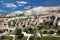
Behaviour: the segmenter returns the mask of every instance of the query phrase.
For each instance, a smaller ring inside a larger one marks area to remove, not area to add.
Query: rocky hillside
[[[52,7],[47,7],[40,6],[33,8],[29,10],[18,11],[12,12],[7,14],[6,17],[11,16],[18,16],[21,15],[19,16],[23,15],[27,15],[25,16],[30,15],[36,15],[47,14],[52,13],[50,14],[55,13],[60,13],[60,6]]]

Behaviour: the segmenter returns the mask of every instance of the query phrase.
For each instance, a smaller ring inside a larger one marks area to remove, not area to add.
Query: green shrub
[[[60,30],[59,31],[58,29],[57,34],[60,34]]]
[[[33,34],[35,31],[33,28],[26,28],[25,27],[24,32]]]
[[[15,34],[16,35],[21,35],[22,33],[21,34],[22,30],[20,29],[16,29]]]
[[[54,34],[54,31],[50,31],[50,34]]]
[[[43,34],[48,34],[48,32],[46,31],[44,31]]]

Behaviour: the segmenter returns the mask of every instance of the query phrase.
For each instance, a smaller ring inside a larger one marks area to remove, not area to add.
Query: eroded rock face
[[[46,16],[48,15],[51,15],[54,14],[54,16],[56,17],[56,16],[59,16],[60,17],[60,14],[59,14],[60,13],[59,11],[60,11],[60,7],[35,7],[36,8],[30,9],[30,10],[16,11],[16,12],[12,12],[12,13],[10,13],[4,16],[5,17],[6,16],[6,17],[9,17],[10,16],[11,17],[11,16],[14,16],[14,18],[8,21],[6,25],[8,26],[8,28],[5,25],[4,23],[0,23],[0,29],[5,29],[6,28],[9,29],[9,25],[13,27],[12,29],[14,28],[14,29],[16,29],[15,27],[17,26],[19,28],[25,27],[29,25],[31,26],[34,26],[34,27],[40,24],[40,23],[43,23],[44,18],[45,19]],[[15,17],[19,15],[19,17],[18,18],[19,20],[15,20]],[[42,18],[39,17],[37,18],[36,17],[35,18],[33,16],[38,16],[38,15],[41,16]],[[46,19],[46,21],[50,21],[50,20]],[[21,19],[19,19],[19,17],[21,17]],[[27,18],[24,17],[28,16]],[[37,33],[38,35],[37,36],[39,35],[39,33]],[[56,20],[52,18],[53,20]],[[60,23],[58,25],[60,25]],[[30,16],[30,19],[29,16]],[[56,22],[56,21],[53,21]],[[22,14],[20,15],[20,14]],[[32,16],[32,15],[34,15]],[[10,24],[9,24],[10,23]],[[55,23],[54,23],[55,24]],[[9,25],[8,25],[9,24]],[[13,26],[14,26],[14,27]]]

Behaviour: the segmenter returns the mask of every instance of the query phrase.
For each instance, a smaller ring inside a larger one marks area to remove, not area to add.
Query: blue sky
[[[0,12],[11,12],[21,10],[30,9],[34,7],[41,6],[60,6],[60,0],[0,0]]]

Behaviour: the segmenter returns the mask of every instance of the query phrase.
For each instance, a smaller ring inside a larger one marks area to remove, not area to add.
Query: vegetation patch
[[[30,39],[28,40],[60,40],[60,37],[30,37]]]
[[[16,38],[15,36],[15,40],[27,40],[27,37],[20,38],[18,35]]]
[[[11,36],[0,36],[0,40],[13,40],[13,37]]]

